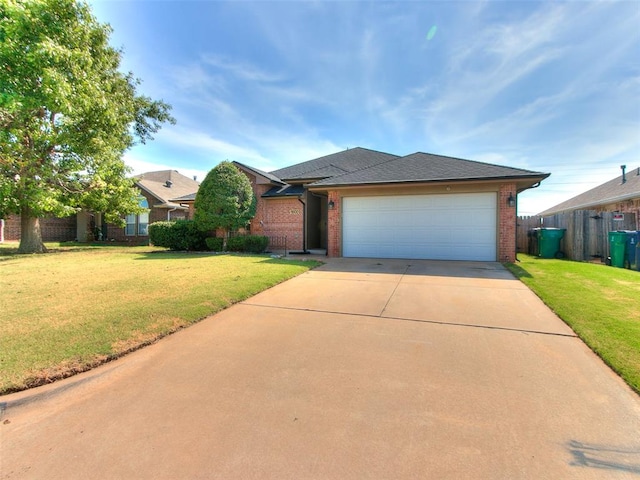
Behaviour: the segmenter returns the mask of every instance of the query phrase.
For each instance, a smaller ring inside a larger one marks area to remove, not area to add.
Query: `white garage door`
[[[496,261],[496,235],[497,229],[496,192],[483,193],[420,195],[363,197],[343,197],[343,257],[399,258]]]

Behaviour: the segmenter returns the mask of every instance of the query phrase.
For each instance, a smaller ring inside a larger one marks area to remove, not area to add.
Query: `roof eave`
[[[547,178],[551,174],[538,174],[527,176],[518,175],[520,176],[480,177],[459,178],[437,179],[421,179],[411,180],[389,181],[372,181],[335,184],[325,183],[314,185],[313,183],[308,185],[308,189],[344,188],[348,188],[362,186],[378,186],[404,184],[424,184],[447,183],[489,182],[509,181],[526,180],[528,183],[531,182],[531,186]]]

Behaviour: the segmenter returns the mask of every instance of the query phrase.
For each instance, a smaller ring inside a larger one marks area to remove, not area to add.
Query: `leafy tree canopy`
[[[21,252],[43,252],[37,219],[46,215],[65,216],[85,208],[105,213],[107,221],[121,223],[121,215],[139,210],[136,192],[121,155],[137,141],[144,143],[166,122],[175,122],[169,113],[170,106],[137,93],[139,81],[131,74],[119,71],[121,52],[108,45],[111,27],[98,23],[87,4],[71,0],[1,0],[0,8],[0,217],[15,213],[22,215]]]
[[[224,229],[226,235],[231,230],[246,227],[250,220],[255,216],[256,204],[251,185],[249,179],[232,162],[224,161],[210,171],[200,186],[194,202],[195,211],[194,219],[202,230]]]

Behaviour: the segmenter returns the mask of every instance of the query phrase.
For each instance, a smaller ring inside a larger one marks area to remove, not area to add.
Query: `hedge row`
[[[206,241],[207,233],[198,229],[194,222],[189,220],[178,220],[174,222],[156,222],[149,225],[149,237],[150,241],[153,245],[181,251],[199,251],[207,249]]]
[[[179,220],[174,222],[156,222],[149,225],[149,235],[150,243],[156,246],[182,251],[223,251],[223,238],[209,237],[207,232],[200,231],[192,220]],[[269,240],[267,236],[248,235],[244,236],[231,237],[227,239],[227,251],[250,253],[263,253],[267,248]]]

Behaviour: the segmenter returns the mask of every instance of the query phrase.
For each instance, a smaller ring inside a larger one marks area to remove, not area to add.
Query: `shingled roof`
[[[590,209],[627,200],[636,199],[640,198],[640,168],[636,168],[625,174],[625,182],[622,181],[622,175],[578,195],[538,214],[544,216],[562,212],[583,209]]]
[[[407,156],[390,158],[385,161],[366,168],[320,180],[313,183],[309,187],[320,187],[377,184],[420,182],[432,182],[466,180],[536,179],[539,181],[549,176],[549,174],[527,170],[444,156],[419,152]]]
[[[271,174],[286,182],[306,180],[321,179],[358,171],[399,157],[396,155],[357,147],[325,156],[271,172]]]
[[[185,176],[174,170],[164,170],[160,171],[148,172],[134,177],[138,186],[158,199],[158,203],[153,205],[153,207],[162,208],[182,208],[179,204],[172,200],[196,193],[200,185],[197,181]]]

